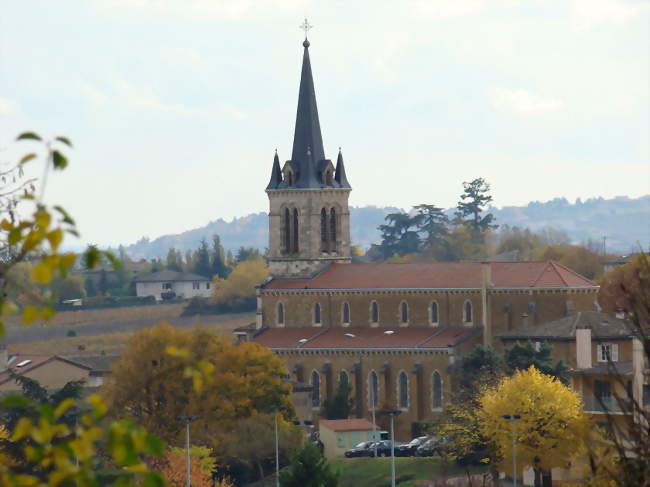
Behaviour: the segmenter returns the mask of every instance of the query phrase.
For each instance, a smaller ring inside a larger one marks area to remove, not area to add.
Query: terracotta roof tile
[[[377,429],[380,428],[364,418],[355,418],[351,419],[329,420],[319,420],[319,427],[324,426],[334,431],[363,431]]]
[[[493,287],[502,288],[588,287],[596,287],[595,283],[557,263],[549,262],[492,262],[484,264],[480,262],[444,262],[399,264],[375,263],[333,264],[318,275],[310,279],[274,279],[263,287],[270,289],[442,289],[446,288],[461,289],[479,289],[482,284],[482,265],[489,265],[491,270],[491,279]]]
[[[10,357],[10,362],[8,365],[8,369],[19,375],[22,375],[47,363],[54,360],[59,360],[88,370],[92,369],[88,366],[66,358],[55,355],[40,355],[22,354]],[[0,384],[10,380],[10,376],[8,370],[0,372]],[[22,363],[25,365],[17,366]]]
[[[436,348],[444,348],[476,332],[480,328],[454,327],[428,328],[347,328],[334,327],[330,328],[266,328],[252,340],[271,349],[322,349],[326,348],[339,349],[370,349],[385,348],[392,349],[415,348],[425,349]]]

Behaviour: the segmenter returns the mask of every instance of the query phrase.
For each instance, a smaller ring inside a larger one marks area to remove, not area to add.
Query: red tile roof
[[[55,355],[34,355],[23,354],[19,355],[10,356],[10,361],[8,368],[16,374],[22,375],[47,363],[54,360],[64,361],[65,362],[79,367],[84,369],[91,370],[91,368],[86,365]],[[5,383],[11,379],[8,369],[4,371],[0,372],[0,384]],[[27,361],[30,361],[19,368],[18,365]]]
[[[323,328],[268,328],[261,331],[252,341],[272,349],[406,349],[416,348],[421,349],[444,348],[472,335],[480,332],[481,328],[453,327],[427,328],[388,328],[384,327],[372,328],[343,328],[339,327]]]
[[[450,289],[479,289],[482,284],[482,265],[490,266],[492,286],[498,288],[596,287],[595,283],[556,262],[546,262],[492,262],[484,264],[480,262],[445,262],[400,264],[380,263],[333,264],[318,275],[310,279],[274,279],[264,286],[267,289]]]
[[[368,430],[379,429],[376,425],[364,418],[355,418],[351,419],[327,420],[319,420],[319,427],[324,426],[334,431],[340,432],[341,431],[364,431]]]

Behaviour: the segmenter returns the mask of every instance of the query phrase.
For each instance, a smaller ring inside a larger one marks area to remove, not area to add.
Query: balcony
[[[618,414],[632,414],[632,400],[625,398],[616,398],[612,396],[603,397],[591,396],[583,396],[582,399],[584,411],[590,413],[598,413],[605,414],[603,413]]]

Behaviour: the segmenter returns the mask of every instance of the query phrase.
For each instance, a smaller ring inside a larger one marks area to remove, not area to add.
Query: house
[[[634,333],[632,324],[625,320],[597,312],[579,312],[574,315],[545,323],[535,327],[521,327],[498,335],[502,347],[507,349],[519,341],[530,341],[536,345],[546,342],[552,345],[552,357],[555,362],[561,360],[569,366],[570,387],[581,396],[584,411],[590,415],[597,424],[614,434],[638,427],[631,405],[633,400],[645,407],[650,407],[650,369],[645,360],[642,343]],[[553,478],[559,480],[572,478],[581,475],[576,465],[572,471],[559,469],[553,471]]]
[[[345,450],[349,449],[362,442],[380,440],[380,428],[364,418],[357,419],[323,420],[319,420],[319,437],[324,446],[324,456],[329,459],[343,457]]]
[[[205,277],[190,273],[180,272],[168,270],[163,270],[135,279],[136,295],[140,297],[153,296],[158,301],[165,299],[170,299],[177,297],[188,299],[194,297],[208,297],[212,295],[211,280]]]
[[[83,380],[90,385],[93,381],[91,377],[92,368],[87,365],[73,361],[69,359],[55,355],[41,355],[23,354],[7,356],[6,351],[0,350],[0,393],[13,392],[19,392],[23,389],[11,376],[10,372],[38,381],[46,389],[55,390],[59,389],[69,382]]]

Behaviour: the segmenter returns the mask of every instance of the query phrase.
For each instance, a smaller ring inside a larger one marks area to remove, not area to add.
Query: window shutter
[[[611,347],[611,359],[613,362],[617,362],[618,360],[618,344],[612,344]]]

